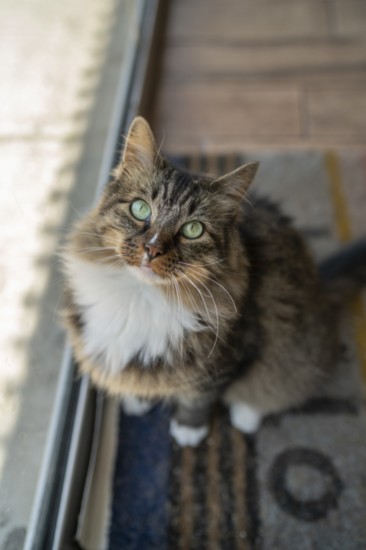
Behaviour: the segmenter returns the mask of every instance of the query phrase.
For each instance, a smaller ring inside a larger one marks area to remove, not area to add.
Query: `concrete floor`
[[[1,299],[0,324],[0,549],[19,550],[22,546],[33,499],[53,403],[64,342],[64,334],[58,323],[58,306],[60,299],[60,279],[57,254],[64,232],[74,218],[93,201],[105,138],[124,49],[125,31],[133,0],[63,0],[20,0],[11,3],[2,0],[0,6],[2,25],[0,55],[1,78],[0,97],[0,159],[1,164],[0,205],[2,252],[0,259],[0,285]]]

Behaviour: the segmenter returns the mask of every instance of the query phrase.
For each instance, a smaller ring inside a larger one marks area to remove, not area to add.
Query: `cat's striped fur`
[[[335,362],[338,347],[335,321],[312,259],[302,239],[289,222],[271,203],[253,197],[247,202],[248,188],[256,172],[256,164],[246,165],[223,177],[190,174],[174,167],[160,155],[146,121],[139,117],[132,123],[121,162],[95,208],[72,230],[64,255],[66,270],[68,300],[64,310],[64,316],[81,371],[89,374],[96,385],[113,395],[172,400],[176,406],[173,434],[183,444],[197,443],[197,439],[178,435],[182,425],[205,435],[210,405],[220,397],[231,406],[233,422],[244,430],[254,431],[263,415],[298,404],[311,395],[323,381]],[[134,219],[129,206],[135,199],[143,199],[151,207],[151,218],[144,222]],[[205,226],[202,236],[193,240],[185,238],[181,231],[183,224],[194,219]],[[153,258],[146,253],[150,245],[158,251]]]

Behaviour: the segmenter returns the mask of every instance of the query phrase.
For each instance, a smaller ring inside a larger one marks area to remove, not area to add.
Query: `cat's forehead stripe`
[[[188,210],[188,216],[190,216],[194,213],[197,208],[198,204],[195,198],[193,198],[190,202]]]
[[[175,204],[182,205],[190,198],[195,198],[197,195],[197,185],[195,185],[190,174],[185,172],[182,172],[172,168],[165,175],[163,183],[163,190],[162,201],[171,205]]]

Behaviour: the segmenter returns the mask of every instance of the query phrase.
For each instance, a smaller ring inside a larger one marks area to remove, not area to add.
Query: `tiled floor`
[[[366,2],[361,0],[241,0],[171,0],[161,82],[155,109],[154,125],[166,151],[175,153],[200,149],[216,151],[280,147],[312,147],[323,148],[348,146],[357,147],[366,145]]]

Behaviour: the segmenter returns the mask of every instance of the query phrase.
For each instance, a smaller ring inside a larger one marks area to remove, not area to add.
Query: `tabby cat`
[[[170,429],[173,437],[182,445],[197,445],[207,433],[211,406],[219,399],[228,405],[232,424],[243,432],[255,432],[264,416],[302,403],[318,389],[334,365],[338,351],[335,317],[312,259],[301,237],[277,208],[267,201],[247,194],[257,169],[257,163],[247,164],[221,177],[192,174],[174,167],[159,152],[149,126],[143,118],[137,116],[130,128],[121,161],[94,209],[73,228],[64,252],[67,293],[64,317],[81,371],[88,374],[98,387],[120,397],[127,414],[143,414],[158,399],[168,400],[175,406]]]

